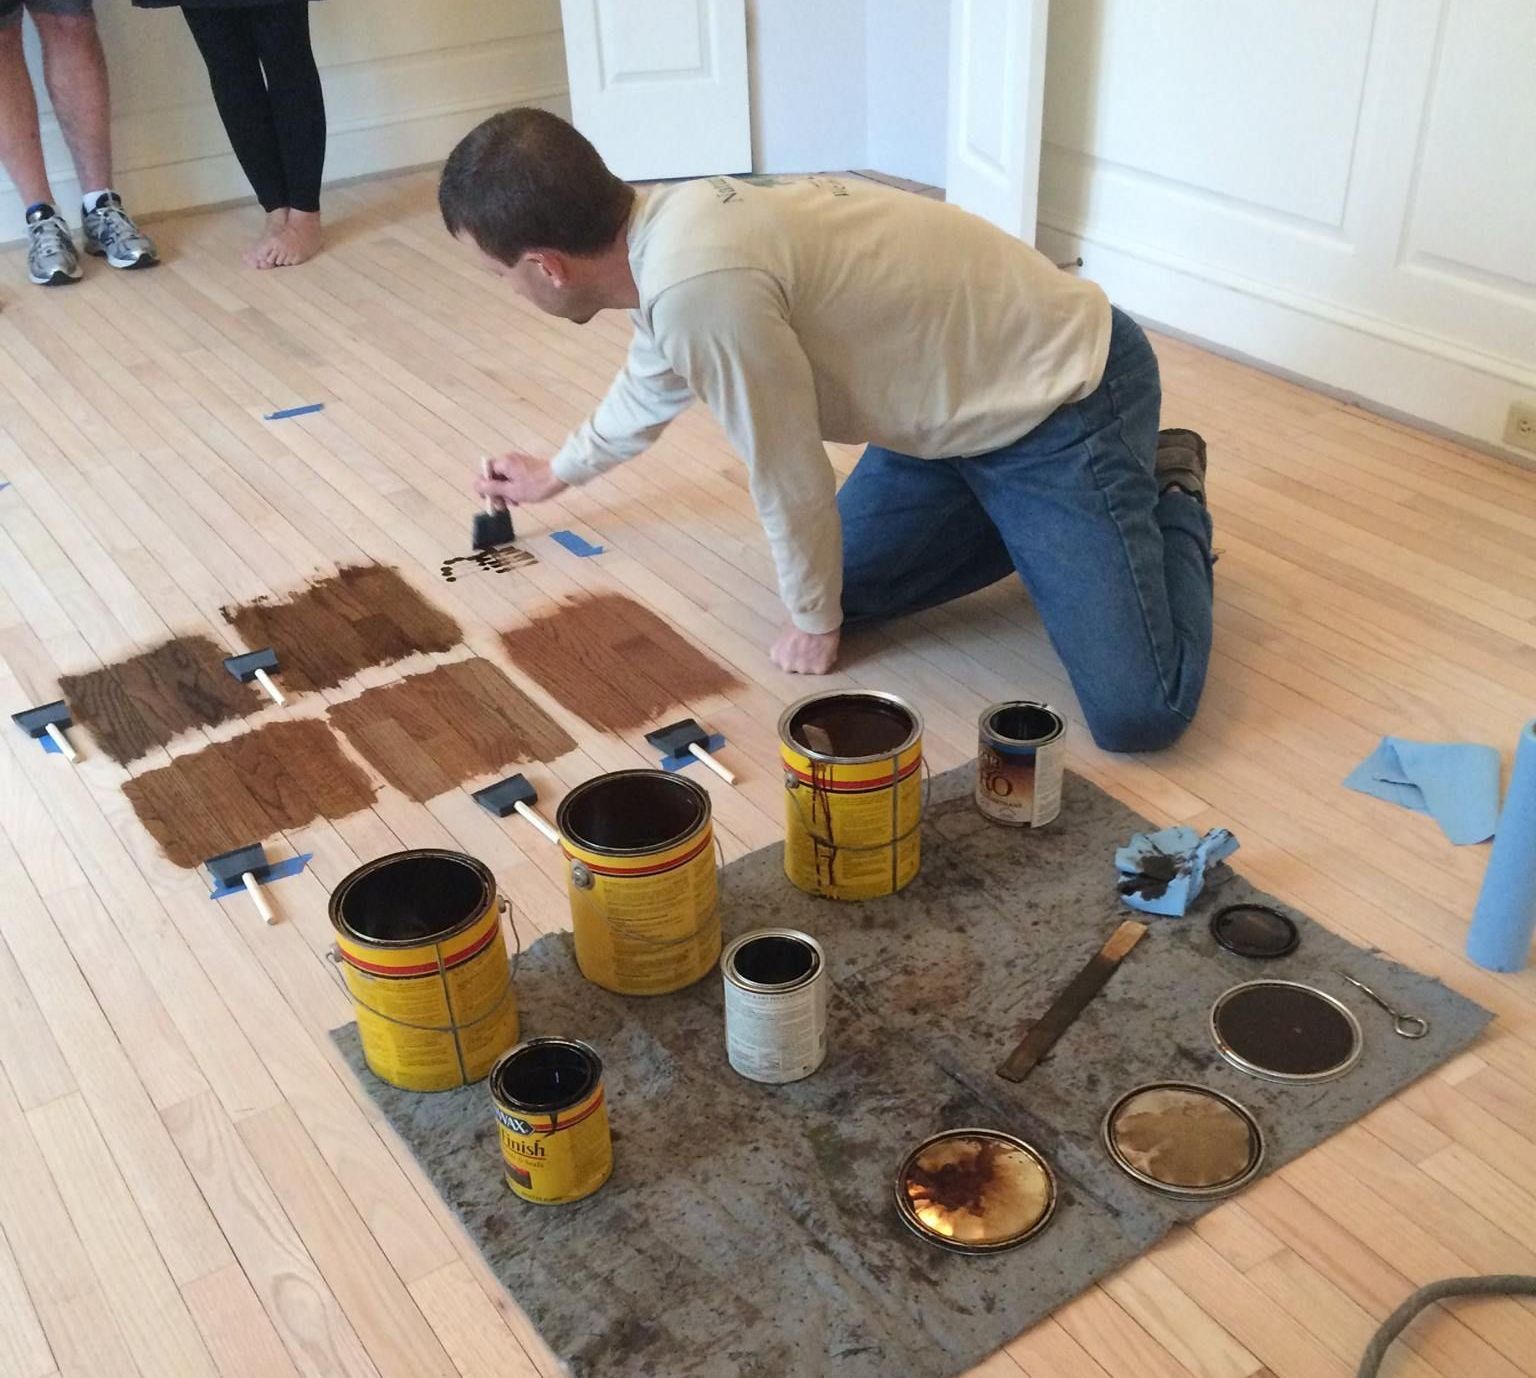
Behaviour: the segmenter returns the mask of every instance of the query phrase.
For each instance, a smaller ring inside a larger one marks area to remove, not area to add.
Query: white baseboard
[[[1502,442],[1508,407],[1516,399],[1536,403],[1536,374],[1515,363],[1255,281],[1206,271],[1201,265],[1041,221],[1038,247],[1058,262],[1081,254],[1084,274],[1100,284],[1116,304],[1139,317],[1226,352],[1238,355],[1389,415],[1421,423],[1503,457],[1530,465],[1532,457]]]

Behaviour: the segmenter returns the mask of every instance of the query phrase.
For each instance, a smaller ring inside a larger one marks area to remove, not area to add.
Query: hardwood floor
[[[738,462],[701,409],[681,417],[650,456],[523,519],[539,563],[501,576],[438,577],[473,513],[465,482],[480,453],[515,446],[548,452],[600,396],[626,347],[621,315],[579,329],[535,315],[458,253],[436,219],[433,177],[420,173],[336,192],[329,249],[309,266],[257,274],[237,262],[257,213],[237,209],[154,225],[167,263],[152,273],[114,274],[92,259],[81,286],[45,292],[26,285],[19,250],[0,255],[0,493],[0,712],[55,698],[60,676],[93,672],[183,635],[243,650],[220,612],[364,561],[396,565],[463,627],[469,651],[503,667],[578,745],[550,765],[529,767],[545,808],[591,772],[650,763],[642,728],[599,734],[509,662],[500,638],[574,595],[626,594],[730,668],[739,684],[689,701],[685,710],[728,738],[739,790],[702,773],[729,857],[776,840],[782,831],[774,727],[780,707],[808,686],[773,670],[764,653],[780,617],[769,561]],[[1098,753],[1077,726],[1071,765],[1157,821],[1230,826],[1243,840],[1236,867],[1337,930],[1440,977],[1500,1016],[1478,1048],[1091,1291],[974,1371],[992,1378],[1348,1378],[1373,1327],[1415,1286],[1446,1274],[1536,1270],[1536,975],[1496,976],[1469,966],[1460,948],[1487,849],[1449,847],[1429,820],[1344,790],[1338,783],[1384,732],[1511,744],[1536,705],[1536,476],[1168,339],[1159,339],[1169,424],[1196,427],[1209,438],[1219,561],[1216,648],[1207,700],[1191,733],[1172,751],[1137,760]],[[530,924],[548,932],[568,923],[557,858],[525,823],[490,819],[459,787],[420,805],[384,783],[372,809],[286,835],[314,864],[275,892],[286,921],[265,929],[245,904],[211,908],[201,879],[163,857],[122,793],[127,772],[82,735],[75,769],[7,729],[0,772],[0,1378],[239,1378],[554,1375],[558,1368],[333,1054],[326,1032],[351,1014],[329,971],[325,894],[359,860],[402,845],[457,845],[490,863]],[[1077,710],[1039,624],[1012,585],[858,640],[836,683],[895,690],[922,706],[936,769],[970,759],[981,706],[1023,692]],[[1536,1374],[1536,1306],[1481,1301],[1438,1311],[1410,1331],[1384,1372],[1427,1378]],[[138,775],[250,729],[240,720],[186,729],[130,767]],[[420,655],[362,672],[358,683],[381,690],[444,659]],[[547,538],[563,526],[608,550],[581,560]],[[315,716],[352,689],[298,698],[290,713]],[[269,423],[266,412],[318,401],[323,412]]]

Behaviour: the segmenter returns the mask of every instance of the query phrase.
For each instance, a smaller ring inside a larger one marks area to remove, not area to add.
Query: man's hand
[[[476,474],[473,488],[480,496],[499,498],[510,508],[543,502],[565,491],[568,485],[555,477],[548,461],[516,451],[488,460],[491,477],[487,478]]]
[[[840,643],[840,629],[821,634],[802,631],[791,625],[783,631],[770,652],[774,664],[786,672],[817,675],[829,673],[835,667]]]

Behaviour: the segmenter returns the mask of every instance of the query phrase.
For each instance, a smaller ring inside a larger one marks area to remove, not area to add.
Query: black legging
[[[283,208],[317,212],[327,135],[322,88],[310,41],[307,0],[278,0],[274,3],[227,8],[184,7],[183,14],[207,67],[215,102],[233,149],[264,210]]]

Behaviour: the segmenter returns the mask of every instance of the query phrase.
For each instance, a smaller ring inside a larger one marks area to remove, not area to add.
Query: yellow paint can
[[[492,874],[480,861],[459,852],[432,849],[400,852],[375,859],[346,876],[331,895],[329,911],[336,938],[334,955],[354,1004],[367,1065],[382,1080],[408,1091],[446,1091],[484,1079],[500,1055],[518,1039],[518,1012],[501,920],[503,907]]]
[[[613,1162],[601,1061],[594,1050],[580,1041],[560,1038],[531,1039],[506,1053],[492,1071],[489,1082],[509,1189],[525,1200],[538,1204],[560,1204],[580,1200],[599,1189],[611,1174]]]
[[[906,886],[919,871],[923,785],[922,720],[916,710],[894,695],[867,691],[834,691],[808,696],[787,708],[778,722],[786,791],[785,871],[790,881],[804,891],[840,900],[860,900],[891,894]]]
[[[661,995],[690,985],[712,970],[720,954],[721,938],[716,857],[709,794],[694,781],[658,770],[628,770],[597,776],[568,792],[558,809],[557,822],[565,855],[577,961],[583,976],[600,986],[623,995]]]

